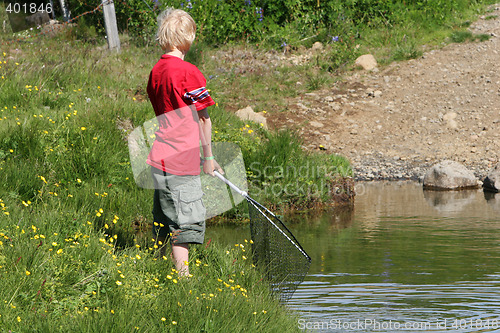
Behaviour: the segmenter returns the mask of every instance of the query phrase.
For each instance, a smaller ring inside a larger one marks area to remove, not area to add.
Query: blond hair
[[[172,50],[175,48],[185,53],[189,50],[195,38],[196,28],[196,24],[192,17],[186,11],[170,8],[167,9],[158,16],[158,24],[157,39],[160,45],[163,50]]]

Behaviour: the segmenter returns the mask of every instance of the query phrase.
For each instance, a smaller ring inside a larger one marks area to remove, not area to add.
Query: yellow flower
[[[26,274],[27,276],[31,275],[31,272],[27,270],[26,269]]]
[[[63,253],[63,249],[59,249],[59,251],[58,249],[56,253],[59,254]]]
[[[166,319],[167,318],[163,317],[162,316],[161,321],[166,321]]]
[[[116,284],[119,286],[123,285],[122,284],[122,282],[120,281],[116,281]]]
[[[177,322],[176,321],[172,321],[172,325],[177,325]]]
[[[83,131],[87,130],[85,129],[87,128],[82,126],[81,129]]]
[[[115,313],[115,312],[112,308],[110,312],[113,314]]]
[[[18,323],[19,322],[21,322],[21,319],[19,315],[17,318]]]
[[[172,276],[170,275],[165,276],[168,278],[166,279],[172,279]]]
[[[56,242],[54,242],[53,241],[52,246],[56,246],[59,244]]]
[[[175,279],[172,280],[173,283],[177,283],[178,281]]]

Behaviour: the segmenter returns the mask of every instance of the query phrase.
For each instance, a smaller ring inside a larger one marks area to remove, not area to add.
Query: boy
[[[165,53],[151,71],[147,88],[148,95],[154,109],[159,125],[155,140],[147,161],[152,168],[153,179],[155,186],[153,213],[154,222],[153,233],[162,255],[165,251],[164,243],[171,235],[172,257],[180,276],[188,276],[189,243],[201,244],[204,240],[205,222],[205,208],[202,201],[203,194],[200,181],[200,139],[203,147],[203,171],[213,176],[216,169],[222,171],[214,159],[211,148],[211,122],[206,107],[215,104],[206,89],[206,80],[195,66],[183,60],[195,37],[196,24],[189,14],[181,10],[168,9],[159,16],[159,26],[157,34],[158,42]]]

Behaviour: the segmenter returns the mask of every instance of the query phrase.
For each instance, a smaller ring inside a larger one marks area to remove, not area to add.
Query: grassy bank
[[[161,53],[156,47],[136,47],[122,39],[123,47],[120,54],[109,53],[103,44],[77,41],[73,32],[54,38],[36,37],[13,41],[10,34],[0,35],[0,232],[0,266],[1,284],[0,328],[14,332],[123,331],[157,332],[244,331],[280,332],[297,330],[297,318],[272,297],[260,271],[251,265],[250,244],[243,239],[233,241],[239,245],[227,248],[217,243],[193,249],[190,265],[193,278],[184,281],[178,277],[169,258],[156,258],[148,230],[151,219],[151,190],[140,189],[133,179],[126,138],[132,129],[152,118],[153,113],[144,91],[150,69]],[[223,103],[211,108],[215,141],[236,142],[241,148],[247,163],[256,162],[248,171],[252,176],[249,189],[260,199],[286,206],[290,198],[277,201],[273,193],[259,193],[267,185],[261,181],[276,173],[257,175],[262,167],[301,163],[312,157],[319,166],[324,158],[303,153],[293,133],[269,133],[258,124],[242,122],[226,111]],[[222,99],[215,85],[209,87],[217,101]],[[233,215],[245,216],[241,206]],[[271,158],[276,153],[282,155],[279,160]],[[339,158],[339,162],[348,167],[348,162]]]

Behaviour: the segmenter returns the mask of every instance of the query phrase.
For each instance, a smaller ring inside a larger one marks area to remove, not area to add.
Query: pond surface
[[[299,327],[321,332],[500,332],[500,195],[486,195],[480,190],[457,192],[437,192],[423,191],[420,184],[411,182],[358,183],[355,207],[350,211],[326,213],[318,217],[296,218],[304,221],[287,221],[296,237],[312,258],[312,264],[308,275],[289,302],[291,308],[300,312],[302,318],[298,323]],[[206,237],[225,238],[231,243],[250,233],[246,228],[231,229],[211,228]]]

